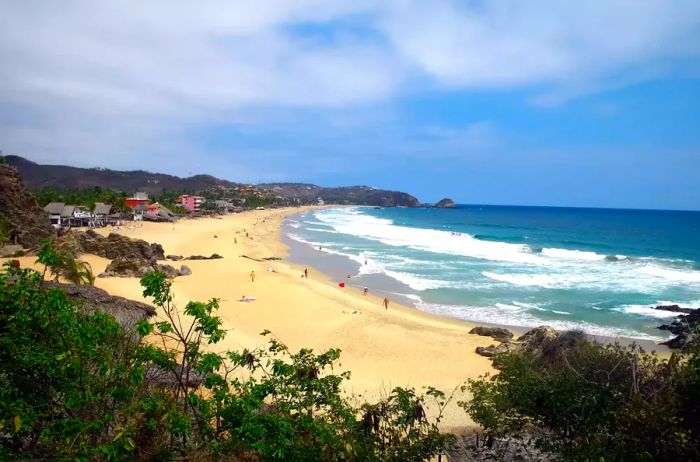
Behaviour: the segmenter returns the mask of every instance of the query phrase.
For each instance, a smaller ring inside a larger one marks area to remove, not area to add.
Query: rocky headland
[[[697,334],[696,330],[700,324],[700,308],[683,308],[677,305],[659,305],[654,309],[680,313],[673,322],[659,326],[659,329],[668,331],[676,336],[662,344],[671,348],[680,349],[684,348]]]
[[[456,207],[456,203],[451,199],[449,198],[444,198],[434,204],[433,207],[438,208],[452,208]]]
[[[0,218],[3,227],[7,227],[9,242],[18,244],[25,248],[32,249],[38,247],[40,241],[54,236],[55,232],[46,213],[38,205],[35,199],[25,188],[19,173],[15,168],[9,165],[0,164]]]

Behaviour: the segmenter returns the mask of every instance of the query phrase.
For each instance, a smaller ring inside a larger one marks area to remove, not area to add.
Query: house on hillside
[[[318,197],[317,202],[317,204],[321,206],[325,204],[325,201],[320,197]]]
[[[205,198],[201,196],[187,195],[182,194],[178,197],[175,202],[190,212],[194,212],[198,211],[205,200]]]

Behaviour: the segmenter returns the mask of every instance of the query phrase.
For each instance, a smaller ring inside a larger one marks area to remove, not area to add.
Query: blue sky
[[[302,181],[328,185],[362,184],[407,191],[428,202],[448,196],[465,203],[700,209],[700,2],[680,0],[592,0],[584,4],[549,0],[447,1],[370,1],[337,2],[306,0],[188,2],[69,1],[53,6],[40,1],[0,2],[0,149],[40,162],[156,171],[183,175],[207,173],[239,182]]]

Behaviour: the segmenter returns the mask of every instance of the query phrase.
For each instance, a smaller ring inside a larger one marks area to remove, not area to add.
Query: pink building
[[[180,205],[190,212],[194,212],[199,210],[201,205],[205,200],[205,198],[200,196],[180,195],[176,200],[176,204]]]

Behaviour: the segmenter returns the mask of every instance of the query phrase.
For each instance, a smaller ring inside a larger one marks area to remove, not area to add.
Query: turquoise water
[[[675,303],[684,306],[700,307],[700,212],[484,206],[460,206],[455,209],[414,209],[357,207],[319,210],[292,217],[285,227],[287,237],[324,252],[352,260],[358,268],[352,279],[361,285],[374,274],[383,274],[397,281],[392,291],[412,300],[418,309],[450,317],[497,324],[528,327],[547,324],[559,329],[578,328],[592,334],[659,340],[669,337],[656,326],[674,317],[674,313],[650,309],[654,305]]]

